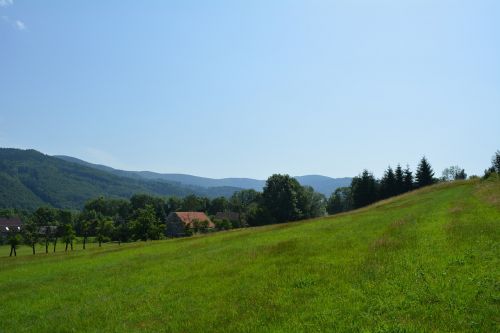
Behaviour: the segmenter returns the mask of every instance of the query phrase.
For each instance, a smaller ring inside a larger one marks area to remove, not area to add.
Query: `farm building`
[[[0,217],[0,245],[5,242],[9,234],[14,233],[20,232],[22,228],[22,222],[19,218],[15,217],[9,218],[4,218]]]
[[[197,223],[207,223],[207,228],[213,228],[216,226],[210,220],[205,213],[199,212],[173,212],[168,215],[166,222],[166,232],[167,236],[177,237],[186,235],[186,229],[193,229],[197,228]]]
[[[53,235],[57,233],[58,229],[58,227],[56,226],[40,226],[38,230],[39,235],[45,236],[46,235]]]
[[[15,217],[11,217],[13,218],[0,218],[0,233],[18,232],[21,231],[22,226],[22,222],[19,218]]]

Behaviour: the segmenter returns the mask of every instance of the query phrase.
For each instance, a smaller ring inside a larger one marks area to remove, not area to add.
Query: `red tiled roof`
[[[19,218],[15,217],[11,218],[4,218],[0,217],[0,226],[5,227],[17,226],[21,227],[23,223],[22,222]]]
[[[187,225],[191,225],[195,219],[201,222],[204,221],[208,221],[209,223],[209,227],[213,227],[215,226],[210,220],[205,213],[201,212],[174,212],[182,221],[183,223]]]

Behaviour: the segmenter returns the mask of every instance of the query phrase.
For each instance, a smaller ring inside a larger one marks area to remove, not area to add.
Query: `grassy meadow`
[[[0,332],[47,332],[96,331],[119,332],[150,331],[202,332],[213,331],[276,332],[352,331],[382,332],[463,331],[494,332],[500,329],[500,181],[469,180],[436,185],[387,200],[357,211],[308,221],[236,230],[182,239],[126,244],[109,244],[99,248],[95,245],[83,252],[79,243],[76,251],[64,253],[64,244],[59,244],[57,253],[31,255],[31,248],[21,247],[16,258],[8,258],[8,247],[0,247]]]

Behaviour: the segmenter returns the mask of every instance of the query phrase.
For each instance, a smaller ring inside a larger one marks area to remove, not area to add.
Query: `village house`
[[[0,217],[0,233],[18,232],[21,231],[22,226],[22,222],[19,218],[15,217],[7,218]]]
[[[50,235],[54,235],[57,233],[58,229],[58,227],[56,226],[40,226],[38,230],[38,234],[43,236]]]
[[[22,228],[22,222],[19,218],[15,217],[7,218],[0,217],[0,244],[5,241],[6,237],[7,239],[8,234],[16,232],[20,232]]]
[[[172,237],[186,236],[186,230],[191,229],[195,229],[201,224],[205,223],[207,228],[211,229],[215,227],[215,226],[205,213],[201,212],[173,212],[168,215],[166,222],[166,235]]]

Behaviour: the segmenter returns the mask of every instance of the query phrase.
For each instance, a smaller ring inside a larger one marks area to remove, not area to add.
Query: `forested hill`
[[[218,179],[195,176],[187,174],[159,173],[148,171],[128,171],[116,169],[103,165],[90,163],[70,156],[59,155],[61,156],[53,156],[61,159],[97,169],[109,172],[119,176],[137,179],[158,180],[162,180],[180,183],[184,185],[192,186],[196,186],[208,188],[213,187],[234,187],[262,191],[266,182],[265,180],[248,178],[224,178]],[[323,194],[329,196],[334,192],[336,188],[348,186],[351,184],[352,178],[348,177],[340,178],[334,178],[318,175],[295,176],[301,185],[313,187],[315,191]]]
[[[233,187],[215,187],[207,188],[185,185],[171,181],[161,180],[133,179],[129,177],[123,177],[101,170],[46,155],[34,150],[25,150],[5,148],[0,148],[0,208],[34,209],[42,205],[48,205],[60,208],[81,208],[88,199],[103,196],[121,198],[128,198],[136,193],[145,193],[162,196],[184,196],[190,194],[212,197],[223,196],[228,196],[240,189]]]

